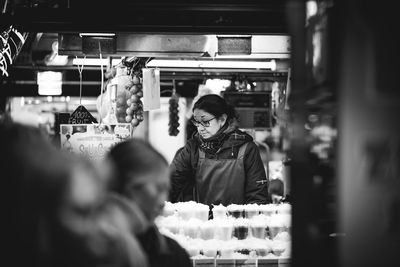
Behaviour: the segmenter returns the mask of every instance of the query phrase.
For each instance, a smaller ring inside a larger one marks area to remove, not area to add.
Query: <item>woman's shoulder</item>
[[[188,160],[193,161],[194,157],[198,154],[198,143],[197,141],[193,139],[190,139],[186,141],[185,145],[181,147],[176,151],[173,162],[179,162],[186,161]]]
[[[175,240],[165,235],[163,235],[167,244],[168,248],[168,249],[173,256],[175,260],[174,261],[174,267],[191,267],[192,265],[189,254],[188,253],[185,248],[184,248]]]
[[[198,146],[198,141],[194,138],[192,138],[186,141],[186,143],[177,151],[186,151],[186,153],[191,152],[191,153],[196,150],[197,150]]]
[[[246,143],[254,143],[253,141],[253,137],[247,133],[239,129],[235,129],[235,130],[229,133],[229,137],[227,138],[227,142],[232,144],[235,145],[242,145]]]

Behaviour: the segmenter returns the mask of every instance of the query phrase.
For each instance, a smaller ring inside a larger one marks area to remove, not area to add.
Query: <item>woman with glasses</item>
[[[171,164],[171,183],[170,202],[176,202],[193,200],[205,204],[212,205],[246,204],[253,203],[264,204],[267,200],[268,191],[266,174],[263,165],[257,146],[250,135],[238,129],[237,122],[237,116],[233,108],[219,95],[210,94],[201,97],[193,106],[193,116],[191,121],[198,131],[187,142],[185,146],[178,150]]]

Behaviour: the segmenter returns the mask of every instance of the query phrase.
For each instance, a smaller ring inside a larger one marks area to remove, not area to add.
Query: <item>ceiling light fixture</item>
[[[276,70],[276,60],[266,61],[219,61],[215,60],[211,61],[205,60],[174,60],[154,59],[147,64],[147,67],[182,68],[199,68],[203,69],[208,68],[218,68],[241,69],[266,69],[274,71]]]
[[[101,66],[99,65],[107,66],[109,61],[107,58],[99,59],[101,58],[84,58],[86,59],[80,58],[75,58],[72,60],[72,64],[82,66],[80,65],[89,66]],[[118,59],[112,59],[112,66],[114,66],[120,63],[122,59],[120,58]]]
[[[105,37],[111,37],[117,35],[114,33],[79,33],[79,35],[80,37],[87,36]]]

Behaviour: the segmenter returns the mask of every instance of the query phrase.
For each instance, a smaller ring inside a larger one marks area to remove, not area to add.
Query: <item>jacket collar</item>
[[[224,130],[224,133],[229,136],[223,143],[223,144],[219,150],[220,151],[228,148],[232,150],[232,147],[239,147],[245,143],[253,141],[253,138],[248,134],[238,129],[238,124],[237,120],[231,120],[229,123],[228,127]],[[196,137],[194,139],[196,140],[199,145],[200,143],[200,137],[198,132],[197,132],[192,136]]]

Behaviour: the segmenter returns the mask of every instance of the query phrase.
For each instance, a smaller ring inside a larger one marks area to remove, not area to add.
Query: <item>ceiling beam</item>
[[[216,1],[213,5],[210,0],[203,3],[190,1],[176,1],[172,3],[167,3],[159,1],[115,1],[111,4],[103,5],[101,1],[97,1],[88,5],[75,3],[68,8],[53,8],[45,6],[40,6],[35,8],[22,6],[15,7],[9,18],[21,31],[32,32],[80,32],[84,31],[93,32],[103,31],[147,33],[201,33],[224,34],[288,34],[286,19],[285,1],[265,1]]]

